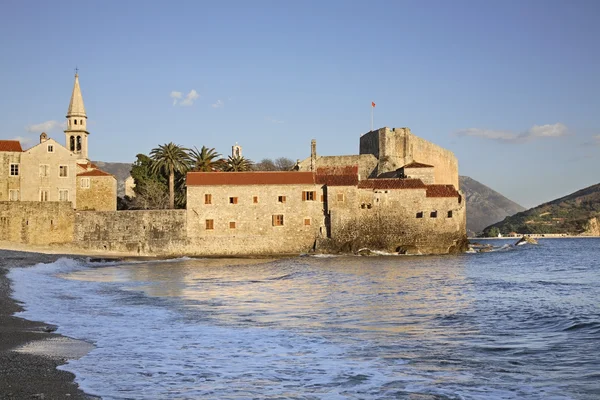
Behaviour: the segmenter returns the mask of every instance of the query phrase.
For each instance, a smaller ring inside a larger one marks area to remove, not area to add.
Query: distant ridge
[[[95,164],[102,170],[111,174],[114,175],[117,180],[117,194],[119,197],[123,197],[125,192],[124,187],[124,182],[130,174],[132,163],[117,163],[98,161],[91,161]]]
[[[502,220],[506,217],[525,210],[525,208],[485,185],[467,176],[459,176],[460,189],[465,193],[467,204],[467,230],[469,236],[473,236],[478,233],[482,232],[484,228],[490,225]]]
[[[600,236],[599,224],[600,216],[600,184],[595,184],[568,195],[516,214],[501,221],[485,228],[484,233],[489,234],[490,230],[495,227],[503,234],[514,232],[522,234],[559,234]]]

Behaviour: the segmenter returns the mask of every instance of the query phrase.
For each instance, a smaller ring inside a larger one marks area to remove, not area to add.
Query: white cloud
[[[20,142],[22,147],[27,147],[31,144],[33,143],[33,138],[29,137],[26,137],[18,136],[11,139],[9,140],[15,140]]]
[[[268,117],[265,117],[265,121],[275,124],[282,124],[286,121],[276,119],[276,118],[270,116],[266,116]]]
[[[523,143],[537,138],[548,137],[560,137],[569,135],[568,129],[564,124],[560,123],[555,124],[535,125],[526,131],[518,134],[510,131],[481,129],[479,128],[470,128],[459,131],[454,134],[457,136],[467,136],[480,137],[488,139],[495,140],[506,143]]]
[[[175,106],[177,104],[178,100],[182,98],[182,92],[174,91],[172,91],[170,95],[170,96],[173,100],[173,106]]]
[[[26,126],[26,130],[31,133],[35,133],[48,132],[54,130],[62,130],[66,128],[66,122],[59,122],[54,120],[50,120],[38,124],[34,124]]]
[[[171,92],[170,96],[173,100],[173,106],[177,105],[184,106],[189,106],[193,105],[195,100],[197,100],[200,96],[196,90],[193,89],[184,97],[182,92],[174,91]]]
[[[217,100],[216,103],[212,104],[211,107],[214,108],[220,108],[224,107],[224,102],[221,100]]]

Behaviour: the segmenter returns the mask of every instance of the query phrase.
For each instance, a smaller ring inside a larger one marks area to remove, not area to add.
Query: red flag
[[[372,104],[373,109],[376,105],[373,101]]]

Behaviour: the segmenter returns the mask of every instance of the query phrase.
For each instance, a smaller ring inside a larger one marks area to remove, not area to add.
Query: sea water
[[[66,258],[28,268],[13,268],[10,272],[15,298],[25,304],[21,317],[57,325],[60,334],[90,342],[96,347],[89,353],[60,367],[75,374],[77,382],[86,393],[111,399],[600,399],[600,239],[548,239],[534,245],[500,247],[509,242],[495,242],[499,251],[454,256],[302,257],[273,260],[179,259],[166,262],[96,263]]]

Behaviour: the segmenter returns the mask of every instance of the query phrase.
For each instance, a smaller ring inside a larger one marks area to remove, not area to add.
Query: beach
[[[45,332],[44,329],[47,325],[42,322],[30,321],[13,316],[14,313],[21,311],[21,307],[11,298],[10,280],[5,276],[12,266],[45,262],[52,262],[60,257],[59,255],[35,254],[15,251],[6,253],[0,261],[0,399],[91,399],[84,394],[73,381],[75,376],[68,372],[57,370],[56,367],[65,363],[71,351],[75,356],[78,352],[78,341],[72,341],[59,335]],[[52,343],[61,343],[61,351],[47,352],[43,350],[51,350],[57,346],[45,346],[48,340]],[[26,344],[31,351],[26,352],[14,351]]]

